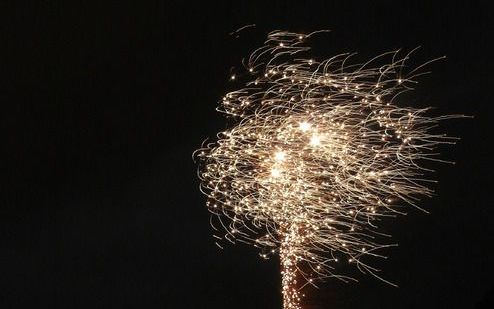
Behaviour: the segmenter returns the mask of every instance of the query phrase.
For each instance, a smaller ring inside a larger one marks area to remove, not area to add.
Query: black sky
[[[416,92],[402,104],[437,107],[440,113],[465,113],[476,118],[444,122],[444,131],[463,138],[458,145],[444,149],[444,157],[456,161],[456,165],[437,165],[437,196],[420,204],[432,213],[428,215],[414,210],[385,226],[400,246],[387,252],[391,258],[381,265],[383,276],[401,286],[395,289],[369,276],[358,276],[359,284],[344,284],[332,280],[310,297],[321,308],[488,308],[493,305],[488,293],[494,289],[492,175],[493,73],[491,41],[494,33],[490,9],[474,4],[416,4],[404,1],[373,3],[338,1],[233,2],[229,4],[171,4],[167,1],[103,4],[101,2],[37,1],[22,7],[1,3],[2,18],[0,89],[3,165],[1,172],[4,182],[0,208],[0,308],[282,308],[277,261],[261,261],[254,249],[240,245],[219,250],[212,239],[204,197],[200,193],[191,154],[205,138],[224,128],[225,120],[214,111],[217,101],[235,85],[228,81],[231,67],[239,67],[240,60],[261,43],[268,31],[279,29],[306,32],[321,29],[333,30],[318,43],[324,54],[358,51],[363,60],[390,49],[422,47],[414,63],[445,55],[447,59],[429,66],[434,73],[421,81]],[[237,39],[227,34],[252,22],[258,25]]]

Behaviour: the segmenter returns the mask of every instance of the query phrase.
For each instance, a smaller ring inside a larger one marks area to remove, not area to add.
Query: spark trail
[[[363,64],[351,64],[351,54],[342,54],[320,61],[305,56],[311,52],[307,42],[319,32],[304,34],[276,31],[269,34],[264,46],[254,51],[244,63],[246,72],[240,76],[232,75],[232,80],[247,80],[242,88],[225,94],[218,109],[234,121],[231,128],[219,133],[215,142],[206,145],[197,151],[201,189],[208,197],[207,206],[219,223],[213,225],[218,236],[234,243],[240,241],[259,247],[263,258],[280,255],[284,309],[300,309],[304,286],[329,277],[346,280],[350,278],[335,271],[338,263],[351,263],[361,271],[378,277],[376,268],[368,263],[368,257],[382,257],[378,249],[388,246],[379,242],[382,235],[376,224],[382,217],[394,217],[405,204],[416,206],[419,198],[432,195],[422,162],[438,159],[434,148],[439,144],[455,143],[456,139],[430,131],[440,120],[459,116],[429,116],[429,108],[403,107],[396,102],[400,93],[411,90],[422,66],[405,73],[405,62],[410,55],[400,57],[398,52],[385,53]]]

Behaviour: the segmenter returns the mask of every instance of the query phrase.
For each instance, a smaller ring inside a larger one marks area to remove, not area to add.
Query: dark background
[[[225,120],[214,111],[217,102],[227,90],[240,86],[227,81],[232,67],[262,42],[267,32],[276,29],[306,32],[321,29],[333,30],[318,45],[324,54],[358,51],[363,60],[390,49],[422,47],[410,63],[416,64],[445,54],[448,58],[430,66],[433,74],[422,79],[416,92],[402,104],[437,107],[440,113],[465,113],[476,118],[444,122],[443,130],[462,139],[458,145],[445,149],[443,158],[457,161],[455,166],[437,164],[437,196],[420,204],[431,212],[430,216],[410,208],[410,214],[389,223],[389,230],[400,247],[386,251],[391,258],[381,265],[383,277],[401,285],[395,289],[370,276],[358,276],[359,284],[345,284],[332,280],[308,296],[322,308],[492,308],[491,292],[494,286],[492,205],[492,60],[492,18],[489,8],[471,4],[458,5],[440,1],[442,6],[401,1],[368,4],[344,1],[250,2],[233,1],[229,4],[171,4],[166,1],[109,4],[60,1],[40,1],[20,7],[2,2],[2,35],[0,49],[0,93],[3,159],[1,173],[4,183],[0,201],[0,308],[281,308],[280,283],[277,261],[261,261],[254,249],[240,245],[219,250],[212,239],[204,197],[200,195],[191,153],[207,137],[224,128]],[[258,25],[236,39],[228,33],[253,22]]]

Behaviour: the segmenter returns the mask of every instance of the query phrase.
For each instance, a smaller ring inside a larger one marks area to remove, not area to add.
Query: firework
[[[377,269],[370,265],[367,257],[382,257],[377,250],[390,245],[379,243],[381,233],[375,223],[384,217],[392,217],[400,213],[401,206],[407,204],[417,206],[419,197],[432,195],[426,178],[427,170],[420,164],[428,160],[438,160],[434,149],[438,144],[455,142],[454,138],[431,132],[438,121],[456,116],[429,116],[427,108],[401,107],[396,103],[398,94],[411,89],[422,66],[405,73],[405,63],[409,55],[400,58],[398,52],[385,53],[364,64],[349,64],[352,54],[341,54],[322,61],[305,57],[311,51],[306,42],[318,32],[303,34],[276,31],[269,34],[265,45],[255,51],[244,62],[246,72],[230,76],[236,82],[246,80],[242,89],[226,93],[217,110],[228,115],[233,123],[230,129],[219,133],[215,142],[206,145],[197,151],[200,165],[201,190],[208,196],[207,205],[217,223],[213,225],[217,237],[233,243],[244,242],[258,247],[262,258],[280,255],[284,309],[299,309],[305,286],[329,277],[335,277],[346,280],[351,278],[336,272],[338,263],[350,263],[363,272],[376,275]]]

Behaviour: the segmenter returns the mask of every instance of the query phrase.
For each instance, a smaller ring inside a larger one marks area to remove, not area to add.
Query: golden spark
[[[417,69],[405,74],[405,62],[409,55],[400,58],[397,52],[385,53],[364,64],[348,64],[351,54],[342,54],[320,61],[302,56],[310,50],[306,42],[318,32],[303,34],[276,31],[269,34],[265,45],[253,52],[246,63],[245,73],[231,74],[230,79],[239,82],[246,80],[244,88],[226,94],[217,109],[234,119],[234,126],[218,135],[218,139],[197,151],[202,192],[208,196],[207,206],[219,223],[220,229],[213,224],[214,231],[225,234],[217,237],[233,242],[239,241],[254,245],[261,250],[261,257],[280,256],[284,309],[300,309],[304,287],[324,278],[335,277],[344,280],[352,278],[334,273],[337,264],[347,261],[363,272],[377,276],[377,269],[368,264],[366,257],[381,257],[377,250],[390,245],[381,244],[376,241],[379,232],[375,223],[384,217],[391,217],[399,213],[397,206],[405,204],[416,206],[419,196],[430,196],[432,192],[424,175],[428,171],[420,163],[429,160],[439,160],[433,150],[438,144],[455,143],[456,139],[430,131],[439,120],[458,116],[428,116],[428,108],[402,107],[395,103],[398,94],[411,89],[420,74]],[[375,64],[387,58],[385,66]]]

